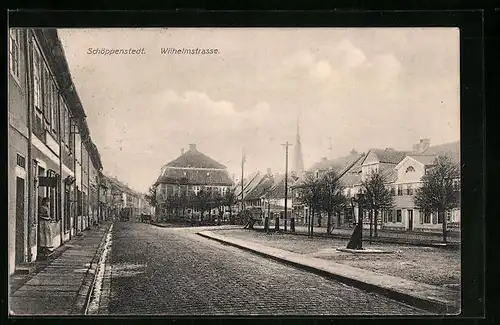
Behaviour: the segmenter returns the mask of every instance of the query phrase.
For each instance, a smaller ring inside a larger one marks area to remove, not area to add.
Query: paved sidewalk
[[[330,277],[350,285],[385,295],[393,299],[407,303],[416,307],[440,314],[457,314],[459,311],[459,301],[455,301],[450,299],[453,295],[451,291],[445,288],[382,274],[322,259],[308,256],[247,241],[240,239],[219,235],[209,231],[203,231],[198,233],[201,236],[244,249],[258,254],[267,257],[300,267],[319,274]]]
[[[85,302],[89,293],[94,275],[96,263],[103,240],[111,226],[111,222],[104,222],[95,229],[85,231],[82,237],[76,237],[64,245],[65,251],[37,273],[26,276],[28,281],[17,288],[11,288],[9,300],[10,315],[49,315],[82,314]]]
[[[372,241],[376,242],[399,243],[403,243],[413,245],[433,246],[438,245],[442,242],[442,234],[419,232],[378,230],[378,237],[373,237]],[[326,235],[326,227],[317,227],[316,224],[313,230],[316,236],[325,236],[349,239],[354,229],[352,228],[341,228],[333,229],[331,235]],[[459,245],[460,241],[460,234],[456,232],[448,234],[448,244],[452,246]],[[307,235],[308,231],[308,226],[296,225],[295,229],[295,233],[299,235]],[[363,229],[363,241],[369,241],[369,229]],[[260,230],[264,230],[263,225],[255,225],[253,229]],[[270,225],[270,229],[274,230],[274,225]],[[283,225],[279,225],[282,232],[283,230]],[[290,232],[289,227],[287,232]]]

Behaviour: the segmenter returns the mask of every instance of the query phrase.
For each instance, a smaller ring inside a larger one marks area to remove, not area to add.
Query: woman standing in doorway
[[[48,198],[44,197],[41,202],[39,210],[39,237],[40,241],[39,241],[41,249],[42,254],[47,254],[51,252],[53,248],[52,239],[52,229],[51,224],[52,220],[50,215],[49,202]]]

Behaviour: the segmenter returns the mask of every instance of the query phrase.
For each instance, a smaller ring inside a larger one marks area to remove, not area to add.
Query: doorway
[[[408,231],[413,231],[413,211],[414,210],[410,209],[408,211]]]
[[[15,263],[16,265],[23,262],[24,258],[24,237],[25,205],[25,180],[20,177],[16,177],[16,226],[15,259]]]

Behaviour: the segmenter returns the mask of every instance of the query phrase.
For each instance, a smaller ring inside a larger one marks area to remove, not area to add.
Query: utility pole
[[[288,191],[288,147],[292,145],[287,142],[281,146],[285,146],[285,190],[284,215],[284,230],[286,233],[287,229],[287,211]]]
[[[243,203],[244,195],[244,164],[246,159],[244,149],[242,149],[242,156],[241,175],[241,212],[243,212],[244,208],[244,201]]]

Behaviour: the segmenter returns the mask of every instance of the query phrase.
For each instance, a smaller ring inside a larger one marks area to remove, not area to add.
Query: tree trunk
[[[341,210],[337,210],[337,222],[336,227],[339,228],[340,228],[341,224]]]
[[[444,211],[445,210],[441,210],[437,212],[441,215],[442,221],[442,226],[443,238],[443,242],[446,243],[447,241],[447,222],[446,217]]]
[[[232,208],[230,205],[229,209],[230,207],[229,214],[229,220],[231,225],[234,225],[234,222],[232,212]]]
[[[373,223],[373,211],[371,208],[369,211],[370,233],[369,231],[369,242],[370,244],[372,243],[372,239]]]
[[[313,208],[311,208],[309,212],[308,221],[308,235],[311,236],[311,219],[312,219],[311,217],[314,212],[313,213]]]
[[[314,232],[314,220],[315,212],[317,211],[313,210],[312,212],[313,212],[311,216],[311,237],[313,236]]]
[[[331,234],[331,212],[329,209],[327,212],[327,233],[328,235]]]
[[[374,215],[374,236],[377,237],[378,237],[378,231],[377,233],[378,225],[378,216],[379,212],[378,209],[376,209]]]

